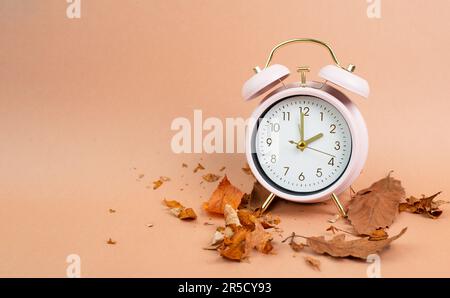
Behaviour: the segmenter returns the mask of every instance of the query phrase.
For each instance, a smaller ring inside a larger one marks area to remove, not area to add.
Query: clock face
[[[253,140],[256,151],[253,156],[258,169],[262,176],[274,187],[286,192],[306,194],[318,192],[327,188],[333,184],[341,177],[350,161],[352,146],[352,138],[347,122],[339,111],[332,105],[326,101],[314,96],[299,95],[282,99],[267,109],[261,117],[259,121],[256,134]]]

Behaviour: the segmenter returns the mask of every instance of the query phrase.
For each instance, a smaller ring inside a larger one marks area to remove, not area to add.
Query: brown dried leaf
[[[320,265],[321,267],[321,262],[319,260],[309,256],[304,256],[304,259],[307,264],[311,266],[314,270],[321,271]]]
[[[223,166],[218,170],[221,172],[225,170],[226,168],[227,167]]]
[[[257,222],[257,218],[256,217],[250,210],[246,209],[239,209],[237,213],[239,218],[240,223],[247,229],[251,231],[253,231],[255,228],[255,223]]]
[[[205,169],[199,162],[197,166],[195,167],[197,168],[194,168],[193,172],[196,173],[200,170],[204,170]]]
[[[116,213],[116,210],[115,209],[111,209],[110,207],[109,212],[110,213]]]
[[[178,216],[179,219],[184,220],[196,219],[197,217],[196,213],[195,212],[192,208],[186,208],[182,209]]]
[[[407,198],[405,202],[400,203],[399,207],[399,211],[402,212],[406,211],[407,212],[419,214],[424,214],[431,218],[436,219],[442,214],[442,210],[439,209],[439,206],[449,202],[441,201],[433,201],[441,192],[439,192],[429,197],[424,196],[420,199],[418,199],[413,196]]]
[[[206,174],[202,176],[203,180],[205,180],[207,182],[214,182],[218,180],[221,176],[210,173]]]
[[[186,163],[182,163],[182,166],[183,168],[187,168],[188,166]]]
[[[389,227],[393,222],[398,212],[398,208],[400,201],[405,195],[405,191],[400,182],[389,175],[388,176],[374,183],[369,187],[358,192],[354,195],[349,205],[348,212],[348,218],[358,234],[369,235],[376,229]]]
[[[241,202],[244,193],[237,188],[231,184],[226,175],[225,175],[219,184],[217,188],[213,193],[210,198],[208,202],[203,205],[204,209],[209,212],[223,214],[225,205],[228,204],[234,209],[237,209]]]
[[[163,181],[161,180],[155,180],[157,181],[153,181],[153,190],[155,190],[159,188],[163,183]]]
[[[248,198],[247,207],[248,208],[254,211],[260,208],[264,202],[270,194],[270,192],[265,188],[257,181],[255,181],[251,192]]]
[[[238,215],[236,211],[231,205],[227,204],[226,204],[224,208],[225,225],[228,226],[232,225],[237,226],[241,226],[241,224]]]
[[[355,240],[345,241],[345,234],[340,234],[335,236],[330,240],[326,240],[323,236],[317,237],[305,237],[307,240],[307,245],[317,253],[322,254],[328,254],[334,257],[347,257],[351,256],[357,258],[366,259],[368,255],[376,253],[382,250],[395,240],[402,236],[406,232],[407,228],[404,228],[399,234],[388,239],[376,241],[371,241],[366,238],[357,239]]]

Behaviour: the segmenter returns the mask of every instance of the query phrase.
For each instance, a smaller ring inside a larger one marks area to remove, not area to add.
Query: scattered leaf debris
[[[251,170],[247,162],[244,167],[242,169],[243,172],[248,175],[253,175]]]
[[[198,163],[196,167],[197,168],[194,168],[193,172],[196,173],[200,170],[204,170],[205,169],[202,164]]]
[[[182,167],[184,168],[188,168],[188,165],[186,163],[182,163]]]
[[[221,176],[213,174],[214,173],[209,173],[202,176],[202,177],[204,181],[209,182],[214,182],[219,180]]]
[[[225,205],[228,204],[234,209],[237,209],[241,202],[244,193],[236,187],[231,184],[226,175],[220,182],[218,186],[211,196],[208,202],[203,203],[203,207],[206,211],[214,213],[223,214],[224,212]]]
[[[399,208],[399,212],[408,212],[418,214],[423,214],[433,219],[437,218],[441,215],[443,211],[439,208],[441,204],[449,203],[445,201],[433,201],[442,192],[439,192],[426,198],[423,194],[421,199],[419,199],[413,196],[408,197],[405,202],[400,203]]]
[[[227,167],[223,166],[218,170],[221,172],[223,172],[226,168]]]
[[[164,182],[167,182],[171,180],[169,177],[163,176],[159,176],[161,177],[157,180],[153,181],[153,190],[155,190],[159,188]]]
[[[139,174],[138,179],[142,179],[145,175],[143,174]]]
[[[304,259],[307,264],[312,268],[317,271],[321,271],[321,264],[320,260],[314,258],[309,256],[304,256]]]
[[[348,218],[358,234],[365,235],[369,235],[374,231],[380,228],[385,228],[390,226],[393,222],[398,212],[400,201],[405,195],[405,191],[401,184],[401,182],[391,177],[390,172],[388,176],[374,183],[368,188],[359,191],[353,196],[348,208]]]
[[[116,241],[115,241],[110,238],[107,240],[107,244],[112,245],[114,245],[118,242]]]
[[[111,208],[107,211],[110,213],[116,213],[116,210],[115,209],[111,209]]]
[[[182,220],[193,220],[197,218],[197,216],[195,212],[192,208],[187,208],[177,201],[173,200],[164,200],[165,205],[170,208],[170,211],[177,217]]]
[[[149,228],[151,228],[155,225],[151,223],[149,223],[145,225]]]

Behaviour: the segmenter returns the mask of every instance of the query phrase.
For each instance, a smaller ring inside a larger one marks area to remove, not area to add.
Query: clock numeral
[[[289,167],[284,167],[285,170],[286,168],[284,175],[285,176],[286,176],[289,170]]]
[[[280,130],[280,124],[278,123],[270,123],[271,131],[274,132],[279,132]]]
[[[320,120],[323,121],[324,117],[324,113],[322,112],[320,112]]]
[[[330,133],[335,134],[333,133],[337,133],[335,132],[336,128],[336,125],[335,124],[331,124],[330,127]]]
[[[322,170],[322,168],[317,168],[316,172],[316,176],[319,177],[321,177],[323,175]]]
[[[300,181],[304,181],[305,179],[305,177],[302,171],[298,177],[298,178]]]
[[[328,163],[328,165],[334,166],[334,157],[332,157]]]
[[[276,163],[277,159],[277,157],[274,153],[272,156],[271,154],[271,159],[269,160],[273,163]]]
[[[272,139],[271,138],[267,138],[266,141],[267,145],[270,146],[271,146],[272,142]]]
[[[336,140],[334,149],[336,150],[340,150],[341,146],[340,147],[340,143],[341,142],[337,141]]]
[[[308,107],[300,107],[299,110],[300,108],[300,113],[303,113],[304,116],[309,116],[310,108]]]
[[[290,121],[290,112],[282,112],[284,122],[285,120]]]

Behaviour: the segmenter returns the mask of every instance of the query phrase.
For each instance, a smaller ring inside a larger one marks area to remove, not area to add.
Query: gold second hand
[[[309,146],[308,146],[304,149],[310,149],[318,152],[332,157],[335,158],[335,156],[331,154],[327,153],[317,149],[313,148]]]

